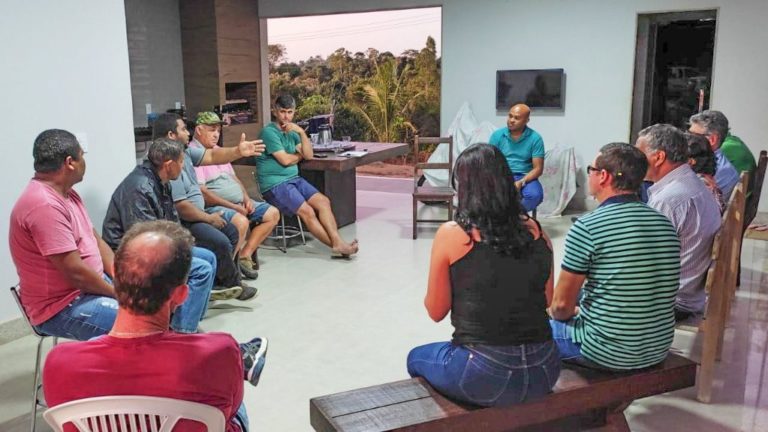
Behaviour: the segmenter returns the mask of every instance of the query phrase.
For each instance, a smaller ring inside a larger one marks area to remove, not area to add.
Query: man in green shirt
[[[358,252],[358,242],[355,238],[350,244],[340,237],[329,199],[299,175],[298,162],[313,159],[313,148],[304,130],[293,122],[296,104],[295,100],[292,96],[285,94],[277,97],[272,110],[275,121],[265,126],[262,130],[260,136],[266,147],[266,151],[256,159],[257,177],[263,196],[267,202],[278,208],[283,214],[298,215],[313,236],[331,248],[333,256],[348,257]]]
[[[749,184],[747,192],[750,195],[754,181],[753,177],[757,166],[755,157],[743,141],[737,136],[730,134],[729,122],[726,116],[722,112],[714,110],[706,110],[701,113],[691,117],[691,124],[701,118],[706,124],[713,126],[709,128],[710,134],[715,136],[715,141],[719,140],[724,136],[719,148],[722,153],[725,157],[735,168],[739,174],[743,171],[749,172]]]

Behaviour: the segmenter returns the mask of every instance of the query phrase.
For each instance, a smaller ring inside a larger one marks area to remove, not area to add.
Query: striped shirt
[[[565,239],[565,254],[562,265],[563,270],[587,276],[579,303],[580,313],[568,323],[573,329],[572,340],[580,345],[582,355],[593,362],[612,369],[639,369],[659,363],[665,358],[673,340],[675,323],[673,309],[680,276],[680,243],[673,227],[667,218],[638,200],[635,195],[623,195],[607,199],[597,210],[576,220]]]
[[[648,205],[666,216],[674,226],[681,243],[680,259],[681,265],[680,286],[676,301],[678,309],[689,312],[703,312],[706,303],[705,282],[706,274],[711,263],[711,255],[714,238],[721,225],[720,207],[713,195],[686,163],[670,172],[648,189]]]

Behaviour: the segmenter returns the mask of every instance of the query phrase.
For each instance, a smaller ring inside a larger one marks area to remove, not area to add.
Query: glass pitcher
[[[318,141],[319,141],[319,145],[324,146],[330,146],[332,142],[332,139],[330,127],[327,125],[321,125],[318,130],[319,134]]]

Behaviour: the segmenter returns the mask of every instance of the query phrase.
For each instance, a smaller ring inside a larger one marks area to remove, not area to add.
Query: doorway
[[[687,130],[687,122],[690,116],[708,108],[713,84],[712,75],[716,30],[717,10],[704,10],[638,15],[635,69],[630,138],[629,142],[634,142],[638,132],[644,127],[658,123],[668,123]]]

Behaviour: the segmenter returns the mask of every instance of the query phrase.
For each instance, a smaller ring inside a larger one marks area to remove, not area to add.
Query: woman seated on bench
[[[486,144],[475,144],[464,151],[457,159],[452,183],[458,191],[458,206],[455,221],[445,223],[437,231],[433,245],[425,305],[429,316],[438,323],[450,312],[454,331],[452,341],[428,344],[414,348],[409,354],[407,364],[409,374],[413,377],[424,377],[434,388],[450,398],[483,406],[500,406],[518,403],[549,393],[559,377],[560,363],[558,351],[553,341],[546,310],[553,290],[552,268],[553,260],[551,245],[538,223],[525,214],[505,158],[498,149]]]

